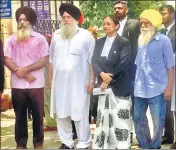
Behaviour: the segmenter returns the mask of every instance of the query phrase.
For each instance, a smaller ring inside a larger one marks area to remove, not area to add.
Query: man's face
[[[17,39],[20,41],[27,41],[29,39],[31,32],[32,29],[31,26],[30,22],[29,22],[24,14],[21,14],[18,20],[17,35]]]
[[[74,34],[75,33],[78,22],[70,15],[66,12],[65,11],[62,17],[61,26],[61,36],[63,39],[67,38],[67,39],[71,38]]]
[[[65,11],[62,17],[62,21],[64,25],[69,25],[69,26],[73,24],[74,20],[74,19],[71,15],[66,12]]]
[[[18,20],[18,26],[20,27],[21,26],[28,27],[30,24],[30,22],[29,22],[24,14],[21,14]]]
[[[117,16],[120,20],[125,18],[127,16],[128,10],[126,6],[126,5],[120,3],[116,3],[118,4],[114,5],[114,12],[115,16]]]
[[[145,18],[142,18],[140,19],[141,29],[144,28],[150,29],[153,25],[152,24],[149,20]]]
[[[141,33],[139,37],[138,42],[139,46],[143,46],[149,43],[151,39],[152,39],[156,32],[156,29],[153,25],[149,20],[145,18],[141,18],[140,20],[141,26]]]
[[[166,24],[172,21],[174,16],[174,13],[170,13],[167,8],[165,8],[161,11],[160,12],[161,16],[162,14],[162,18],[163,24]]]

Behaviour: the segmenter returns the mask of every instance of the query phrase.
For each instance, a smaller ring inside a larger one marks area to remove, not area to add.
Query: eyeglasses
[[[123,0],[117,0],[119,1],[115,1],[113,4],[115,5],[121,3],[119,4],[123,4],[126,5],[127,3],[127,1]]]

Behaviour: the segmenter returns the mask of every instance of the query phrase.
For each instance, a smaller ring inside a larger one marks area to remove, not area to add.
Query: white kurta
[[[51,101],[50,114],[53,118],[55,113],[58,118],[65,118],[70,116],[72,120],[77,121],[81,120],[85,113],[86,107],[90,107],[88,106],[90,100],[87,94],[86,89],[89,79],[89,66],[92,57],[95,44],[95,41],[92,35],[86,30],[78,27],[72,39],[67,40],[67,39],[63,40],[60,36],[60,30],[56,31],[53,36],[50,48],[50,61],[53,65],[53,78],[52,82]]]

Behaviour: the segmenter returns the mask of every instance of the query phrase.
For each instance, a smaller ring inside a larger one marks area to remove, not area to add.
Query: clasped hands
[[[27,82],[31,83],[33,81],[37,79],[29,73],[27,72],[29,72],[27,68],[25,67],[23,68],[16,68],[14,71],[16,75],[20,78],[24,78]]]
[[[100,86],[101,91],[104,91],[108,86],[112,80],[112,76],[114,76],[112,74],[108,73],[101,72],[100,75],[103,81]]]

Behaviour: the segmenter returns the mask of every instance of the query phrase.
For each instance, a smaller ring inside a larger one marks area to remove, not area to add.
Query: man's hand
[[[90,82],[89,82],[87,86],[87,93],[89,93],[89,94],[93,92],[94,87],[94,83]]]
[[[108,84],[112,81],[112,77],[113,75],[109,73],[107,73],[101,72],[100,75],[103,81],[104,82]]]
[[[172,88],[168,87],[166,87],[164,94],[165,101],[166,100],[171,100],[172,96]]]
[[[24,78],[27,82],[31,83],[32,81],[36,80],[36,78],[30,74],[29,73],[25,75]]]
[[[18,68],[15,70],[15,74],[20,78],[24,77],[28,72],[28,69],[24,67],[25,68]]]
[[[102,82],[100,87],[101,91],[103,91],[107,88],[109,84],[105,83],[107,82]]]

